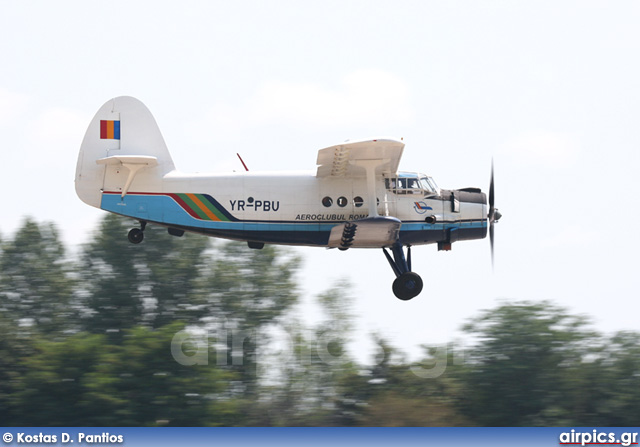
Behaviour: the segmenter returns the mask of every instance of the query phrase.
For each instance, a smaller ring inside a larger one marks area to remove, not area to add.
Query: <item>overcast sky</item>
[[[0,126],[2,151],[0,233],[10,237],[25,215],[56,222],[69,246],[86,241],[103,212],[82,203],[75,195],[73,180],[77,154],[87,126],[97,109],[112,96],[131,95],[143,101],[154,114],[178,168],[184,172],[242,170],[235,154],[239,152],[252,171],[314,169],[318,149],[347,140],[379,136],[403,137],[406,145],[400,169],[430,173],[443,188],[488,187],[491,159],[495,159],[497,204],[504,216],[496,229],[496,267],[492,275],[488,240],[455,243],[451,252],[438,252],[434,246],[415,247],[413,265],[426,282],[422,294],[411,302],[400,302],[391,293],[392,272],[380,250],[347,250],[301,249],[306,264],[299,279],[309,293],[319,293],[340,277],[353,282],[353,307],[361,343],[372,330],[388,335],[396,345],[414,354],[419,343],[442,343],[457,337],[465,320],[503,299],[549,300],[591,317],[602,332],[638,328],[638,268],[640,210],[637,199],[640,137],[640,1],[326,1],[318,2],[110,1],[0,1]],[[318,309],[307,305],[303,310],[310,319]]]

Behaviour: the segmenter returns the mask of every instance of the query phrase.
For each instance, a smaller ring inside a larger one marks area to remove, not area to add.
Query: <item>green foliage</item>
[[[224,394],[232,377],[213,365],[182,365],[174,359],[169,348],[174,335],[184,327],[181,323],[175,323],[156,330],[140,327],[135,328],[127,332],[124,342],[100,364],[91,387],[95,401],[102,402],[105,408],[111,407],[112,424],[121,421],[127,421],[127,425],[139,426],[152,425],[172,425],[176,426],[201,425],[224,425],[228,418],[233,416],[233,406]]]
[[[104,336],[79,334],[62,341],[35,340],[35,353],[23,359],[22,364],[25,372],[16,381],[16,390],[13,396],[12,403],[15,410],[15,418],[25,425],[91,425],[91,413],[97,410],[85,391],[89,377],[99,363],[105,348]]]
[[[348,355],[346,344],[349,338],[352,326],[350,286],[346,281],[341,281],[317,297],[324,317],[314,328],[307,328],[299,320],[289,318],[285,328],[290,344],[287,348],[275,361],[274,369],[278,371],[280,386],[269,389],[269,405],[272,411],[269,423],[276,425],[314,426],[321,425],[346,425],[341,402],[345,390],[343,383],[346,377],[356,373],[355,361]]]
[[[224,243],[216,244],[212,259],[202,276],[200,286],[200,303],[204,305],[210,321],[223,320],[242,329],[262,327],[273,323],[298,300],[297,284],[294,277],[300,265],[300,258],[268,244],[261,250],[250,249],[243,243]]]
[[[26,219],[13,238],[2,243],[2,255],[0,259],[0,312],[10,315],[14,321],[20,323],[23,328],[50,335],[58,335],[65,330],[74,330],[75,311],[71,306],[73,283],[70,276],[70,267],[65,258],[65,250],[54,225],[50,223],[39,224],[30,219]]]
[[[20,330],[8,314],[4,312],[0,314],[0,418],[6,426],[14,424],[18,421],[12,407],[13,394],[17,387],[17,381],[26,371],[20,359],[26,358],[33,354],[33,335]]]
[[[350,383],[342,399],[343,413],[348,414],[346,410],[350,407],[351,420],[346,425],[369,426],[465,426],[472,425],[470,420],[459,413],[457,405],[462,396],[462,383],[456,378],[459,367],[453,359],[454,349],[449,345],[446,350],[424,347],[425,356],[417,362],[408,363],[403,354],[393,347],[381,335],[376,335],[375,339],[378,346],[375,365],[364,374],[352,375],[346,378]],[[424,371],[433,372],[440,361],[443,369],[426,377]]]
[[[623,331],[615,334],[607,340],[604,356],[597,362],[593,362],[591,366],[598,367],[599,374],[591,374],[589,386],[600,392],[590,400],[585,399],[584,406],[592,409],[591,415],[604,417],[593,417],[594,420],[606,418],[612,426],[633,426],[640,418],[640,332]]]
[[[469,367],[465,379],[469,396],[466,409],[480,425],[505,426],[571,424],[572,416],[566,400],[566,387],[572,379],[573,372],[578,369],[597,335],[587,329],[587,320],[582,317],[570,315],[563,309],[546,302],[536,303],[505,304],[485,312],[465,326],[465,331],[478,338],[478,344],[468,352]]]
[[[84,307],[83,330],[95,333],[109,333],[112,340],[122,337],[119,331],[139,325],[159,327],[176,320],[195,322],[199,316],[198,310],[192,304],[195,283],[205,262],[204,254],[210,239],[195,235],[185,235],[182,239],[171,236],[161,227],[149,226],[146,230],[145,242],[138,245],[128,243],[126,232],[135,225],[129,220],[110,214],[103,219],[92,241],[83,248],[79,270],[83,286],[80,293]]]
[[[231,242],[214,245],[213,255],[202,275],[198,284],[198,296],[195,302],[204,314],[204,321],[228,332],[227,338],[228,368],[238,374],[242,385],[239,389],[242,399],[256,399],[258,395],[257,368],[257,351],[259,343],[266,344],[269,339],[269,330],[298,300],[297,286],[294,278],[300,264],[300,258],[280,248],[267,245],[262,250],[249,249],[246,244]]]
[[[127,330],[123,344],[111,345],[105,335],[80,333],[58,342],[41,340],[36,343],[36,353],[24,359],[25,374],[17,379],[12,404],[15,409],[15,419],[25,425],[80,426],[107,426],[120,425],[143,426],[166,425],[180,426],[195,425],[223,425],[234,418],[233,404],[223,397],[229,381],[228,375],[215,367],[206,365],[184,366],[175,361],[169,349],[173,335],[184,327],[180,324],[172,324],[157,330],[141,327]]]

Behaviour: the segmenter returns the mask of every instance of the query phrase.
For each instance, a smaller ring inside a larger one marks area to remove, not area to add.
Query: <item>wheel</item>
[[[128,239],[131,243],[136,244],[138,244],[142,242],[144,238],[144,232],[138,228],[134,228],[129,231],[128,235]]]
[[[423,286],[423,282],[420,276],[413,272],[406,272],[399,276],[393,283],[393,291],[395,296],[401,300],[406,301],[411,299],[418,295],[422,290]]]

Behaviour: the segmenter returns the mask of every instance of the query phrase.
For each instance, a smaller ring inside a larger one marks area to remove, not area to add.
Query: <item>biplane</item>
[[[342,251],[361,248],[381,249],[396,277],[391,286],[395,296],[402,300],[410,300],[422,292],[422,278],[412,270],[411,247],[436,243],[438,250],[451,250],[453,242],[485,238],[489,231],[493,255],[493,225],[502,217],[494,205],[493,167],[488,197],[479,188],[441,189],[430,175],[398,170],[405,145],[402,140],[383,138],[344,142],[318,151],[316,169],[307,171],[275,172],[242,171],[222,173],[183,173],[176,168],[155,120],[144,104],[132,97],[117,97],[104,104],[92,120],[84,137],[78,158],[75,180],[76,191],[81,200],[94,207],[139,221],[141,226],[129,230],[128,240],[136,245],[143,241],[145,228],[148,224],[165,226],[172,236],[181,236],[187,232],[247,242],[249,248],[260,249],[266,244],[277,244],[334,248]]]

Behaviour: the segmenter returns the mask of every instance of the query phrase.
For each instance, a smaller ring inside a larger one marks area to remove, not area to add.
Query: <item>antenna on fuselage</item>
[[[250,171],[249,170],[247,166],[243,160],[239,153],[237,153],[237,155],[246,171]]]

